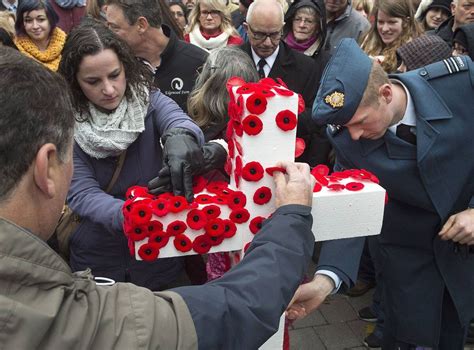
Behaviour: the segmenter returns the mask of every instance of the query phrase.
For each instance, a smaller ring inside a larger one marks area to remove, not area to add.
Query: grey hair
[[[251,3],[248,9],[246,17],[246,23],[250,23],[254,9],[259,6],[263,6],[267,5],[269,1],[267,0],[255,0],[255,1]],[[282,5],[279,0],[274,0],[275,4],[277,4],[281,12],[281,19],[283,25],[284,23],[284,10]]]
[[[202,129],[215,124],[223,123],[227,121],[227,106],[229,101],[229,97],[225,86],[228,79],[235,76],[239,77],[248,82],[253,82],[259,79],[255,66],[249,55],[240,49],[230,46],[218,48],[211,51],[193,88],[188,99],[188,113]]]

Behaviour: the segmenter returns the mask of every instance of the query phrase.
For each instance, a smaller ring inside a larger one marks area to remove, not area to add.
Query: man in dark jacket
[[[453,32],[459,27],[465,24],[470,23],[474,23],[474,0],[453,0],[451,4],[451,9],[453,15],[444,22],[435,30],[428,33],[433,34],[440,36],[448,45],[452,46]]]
[[[187,98],[194,85],[198,70],[204,63],[208,54],[203,50],[194,45],[179,40],[174,32],[168,27],[162,24],[162,17],[158,0],[146,0],[130,4],[122,0],[107,0],[108,7],[106,15],[109,28],[127,42],[137,56],[145,62],[155,74],[155,84],[163,93],[171,98],[185,111],[187,110]]]

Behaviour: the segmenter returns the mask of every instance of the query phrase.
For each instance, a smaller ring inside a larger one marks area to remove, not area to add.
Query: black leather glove
[[[204,164],[204,159],[202,150],[192,132],[183,128],[173,128],[162,135],[163,153],[163,166],[159,173],[157,178],[152,179],[148,184],[150,193],[157,194],[169,191],[172,189],[175,195],[185,196],[188,202],[193,201],[193,176],[197,174]]]

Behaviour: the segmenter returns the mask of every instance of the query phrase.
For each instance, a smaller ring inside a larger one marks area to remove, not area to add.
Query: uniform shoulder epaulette
[[[465,57],[459,56],[455,57],[450,57],[439,62],[431,64],[419,69],[418,74],[427,80],[429,80],[441,77],[458,73],[464,71],[468,70],[468,65]]]

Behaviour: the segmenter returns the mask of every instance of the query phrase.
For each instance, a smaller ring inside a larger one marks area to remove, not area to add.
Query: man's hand
[[[320,306],[326,298],[334,289],[334,281],[329,277],[318,273],[311,282],[299,286],[295,294],[286,311],[286,316],[290,319],[301,319],[305,317]]]
[[[284,205],[295,204],[310,206],[312,206],[312,190],[314,186],[315,179],[310,173],[310,169],[308,165],[303,163],[280,162],[276,166],[286,169],[286,175],[279,171],[273,172],[273,177],[276,184],[276,195],[275,200],[277,208]]]
[[[193,175],[198,173],[204,162],[202,148],[199,146],[195,136],[189,130],[182,128],[173,128],[165,133],[162,137],[163,147],[163,166],[158,175],[158,177],[151,180],[148,185],[150,193],[157,194],[169,191],[171,187],[175,195],[185,196],[188,202],[193,201]]]
[[[474,245],[474,208],[470,208],[459,213],[450,216],[444,225],[439,233],[439,235],[442,240],[451,240],[460,244]]]

